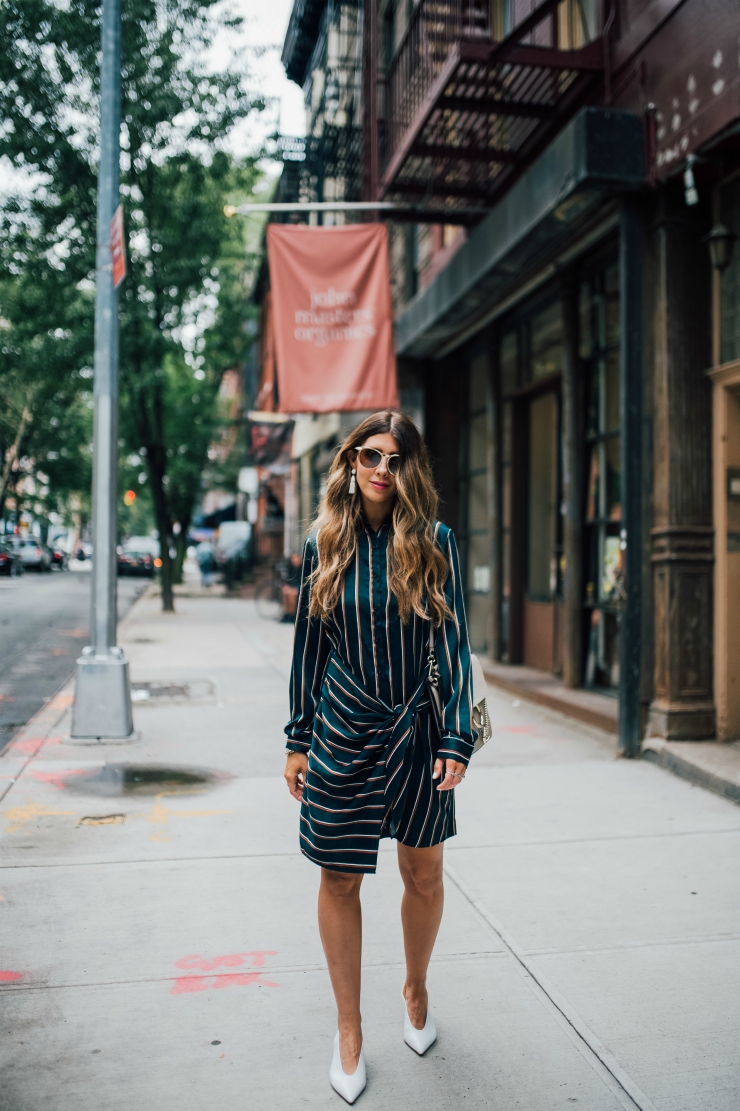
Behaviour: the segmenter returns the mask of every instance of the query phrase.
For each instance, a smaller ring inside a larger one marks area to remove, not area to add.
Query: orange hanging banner
[[[280,411],[293,413],[372,410],[399,406],[390,294],[387,227],[381,224],[363,224],[333,227],[269,224],[267,231],[272,313]]]

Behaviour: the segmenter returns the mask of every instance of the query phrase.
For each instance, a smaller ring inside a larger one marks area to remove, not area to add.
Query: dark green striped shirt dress
[[[431,623],[414,614],[405,626],[399,620],[397,602],[388,585],[388,524],[375,531],[366,526],[358,536],[355,557],[346,575],[342,597],[329,621],[309,618],[310,576],[318,561],[315,536],[306,540],[298,605],[290,690],[291,717],[286,729],[288,750],[310,753],[300,819],[300,845],[305,856],[323,867],[344,872],[375,873],[380,838],[391,837],[411,846],[432,846],[455,834],[454,791],[438,792],[432,774],[436,756],[468,762],[473,748],[470,654],[457,548],[452,530],[436,522],[434,538],[448,561],[449,571],[444,590],[453,617],[431,631]],[[432,712],[426,680],[430,632],[439,670],[443,712],[441,735]]]

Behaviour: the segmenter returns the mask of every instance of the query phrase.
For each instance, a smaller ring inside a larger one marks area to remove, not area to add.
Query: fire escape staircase
[[[600,81],[608,64],[608,24],[602,35],[576,50],[558,47],[558,6],[561,0],[544,0],[499,43],[491,39],[490,0],[420,0],[385,76],[385,110],[380,125],[378,198],[444,202],[452,207],[469,202],[493,204],[552,139]]]

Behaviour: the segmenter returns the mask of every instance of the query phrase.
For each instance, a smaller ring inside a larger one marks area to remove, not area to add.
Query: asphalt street
[[[90,595],[90,570],[41,573],[29,571],[20,578],[0,578],[0,753],[17,732],[42,705],[50,699],[73,672],[76,658],[88,640]],[[118,579],[119,618],[123,615],[150,581],[144,578]]]

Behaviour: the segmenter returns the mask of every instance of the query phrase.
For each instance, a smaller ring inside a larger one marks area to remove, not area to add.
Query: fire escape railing
[[[558,6],[561,0],[544,0],[499,43],[492,38],[491,0],[420,0],[413,12],[405,34],[385,74],[385,107],[379,154],[379,195],[396,193],[491,198],[565,121],[584,91],[604,69],[605,43],[600,37],[577,49],[560,49],[558,39]]]

